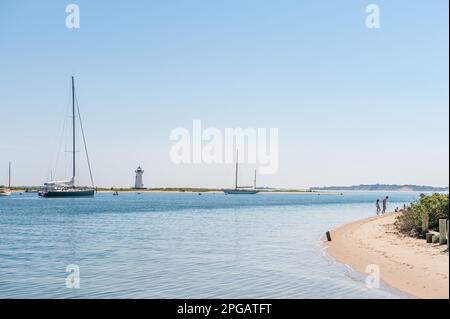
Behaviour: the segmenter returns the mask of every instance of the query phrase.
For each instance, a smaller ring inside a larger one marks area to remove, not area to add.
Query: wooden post
[[[331,236],[329,230],[328,232],[327,230],[326,235],[328,241],[332,241]]]
[[[445,219],[439,219],[439,244],[444,245],[442,244],[446,244],[447,240],[446,227],[447,229],[447,220]]]
[[[433,235],[432,238],[432,243],[438,243],[439,241],[439,235]]]
[[[431,233],[426,233],[426,243],[432,243],[432,238],[433,234]]]
[[[425,233],[429,230],[429,216],[427,212],[426,214],[422,215],[422,232]]]
[[[450,242],[449,237],[449,221],[448,219],[446,224],[447,240],[447,252],[449,252],[449,246]]]

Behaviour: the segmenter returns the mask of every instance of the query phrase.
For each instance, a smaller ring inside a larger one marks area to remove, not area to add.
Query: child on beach
[[[380,201],[378,198],[376,202],[377,215],[379,215],[379,214],[381,210],[380,205]]]

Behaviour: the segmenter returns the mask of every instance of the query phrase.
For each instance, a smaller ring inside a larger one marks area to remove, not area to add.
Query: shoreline
[[[112,193],[117,190],[120,193],[199,193],[208,194],[206,193],[214,194],[223,193],[223,189],[193,188],[159,188],[134,189],[132,188],[115,188],[112,190],[109,188],[104,188],[102,187],[96,192],[101,193]],[[288,194],[297,195],[334,195],[345,196],[346,194],[359,193],[376,193],[381,191],[363,190],[350,190],[336,191],[314,190],[314,191],[298,189],[288,189],[270,190],[260,189],[258,194],[279,194],[290,195]],[[37,193],[37,190],[41,187],[35,186],[28,187],[13,187],[11,190],[12,193]],[[417,193],[417,191],[411,190],[392,190],[384,192],[397,193]],[[32,192],[26,192],[27,189],[35,190]]]
[[[187,190],[183,191],[179,190],[163,190],[141,189],[118,189],[114,190],[98,190],[97,193],[112,193],[116,191],[120,194],[121,193],[125,194],[128,193],[162,193],[173,194],[173,193],[177,194],[181,193],[194,194],[200,193],[205,194],[223,194],[223,190]],[[290,195],[288,194],[295,195],[344,195],[336,192],[319,192],[297,191],[259,191],[259,193],[254,195],[263,194],[271,194]],[[32,194],[37,192],[26,192],[25,189],[13,189],[11,193],[27,193]]]
[[[381,280],[391,287],[404,292],[416,298],[431,299],[449,299],[449,256],[445,252],[447,245],[428,244],[422,239],[417,239],[401,235],[395,229],[394,222],[399,213],[388,213],[384,215],[376,216],[344,225],[330,231],[332,242],[324,241],[326,252],[338,261],[347,265],[360,272],[365,274],[366,266],[375,264],[379,267]]]
[[[165,190],[117,190],[119,194],[122,193],[171,193],[180,194],[184,193],[189,194],[195,194],[199,193],[206,194],[223,194],[223,190],[200,191],[187,191]],[[288,194],[295,195],[340,195],[339,193],[327,192],[320,192],[292,191],[261,191],[254,195],[265,194],[269,194],[290,195]],[[98,193],[112,193],[115,191],[107,190],[99,190]]]

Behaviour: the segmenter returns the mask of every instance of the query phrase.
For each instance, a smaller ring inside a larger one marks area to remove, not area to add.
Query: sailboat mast
[[[237,149],[236,156],[236,160],[235,175],[235,189],[239,188],[238,187],[238,151]]]
[[[8,188],[12,187],[11,186],[11,162],[9,162],[9,167],[8,182]]]
[[[254,188],[256,191],[256,174],[257,172],[255,168],[254,175]]]
[[[76,156],[75,143],[75,117],[75,91],[74,82],[74,78],[72,75],[72,135],[73,133],[72,140],[73,145],[72,149],[73,155],[72,161],[73,167],[73,175],[72,179],[74,186],[75,184],[75,176],[76,172],[75,165]]]

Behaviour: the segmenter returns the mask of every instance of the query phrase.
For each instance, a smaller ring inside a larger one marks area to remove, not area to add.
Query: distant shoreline
[[[159,190],[145,189],[139,190],[141,189],[136,189],[122,190],[119,189],[115,190],[99,190],[98,193],[112,193],[116,191],[119,193],[189,193],[187,194],[194,193],[217,194],[223,194],[223,190]],[[255,195],[262,194],[290,194],[295,195],[293,194],[310,195],[338,195],[341,193],[333,192],[320,192],[298,191],[261,191]]]
[[[311,187],[310,190],[325,191],[386,191],[397,191],[434,192],[448,192],[450,188],[446,187],[437,187],[425,185],[421,185],[405,184],[401,185],[397,184],[369,184],[367,185],[363,184],[358,185],[346,186],[335,186],[315,187]]]
[[[98,188],[98,193],[112,193],[117,191],[119,193],[197,193],[220,194],[224,193],[222,189],[193,188],[166,188],[168,189],[160,188],[139,189],[127,188],[116,188],[112,189],[102,188]],[[293,190],[259,190],[259,194],[263,194],[306,195],[343,195],[341,192],[323,191]],[[37,187],[25,187],[23,188],[11,188],[12,193],[36,193],[38,189]],[[27,189],[33,191],[29,192],[26,192]]]
[[[389,285],[400,290],[419,298],[449,298],[449,259],[445,246],[426,244],[424,240],[403,236],[396,231],[394,224],[397,213],[391,213],[350,223],[331,231],[331,242],[325,241],[325,245],[329,254],[341,262],[350,266],[360,272],[365,272],[368,265],[378,265],[381,279]]]
[[[341,194],[347,192],[448,192],[450,188],[446,187],[420,186],[421,185],[390,185],[384,184],[345,186],[312,187],[307,189],[268,188],[268,187],[257,189],[261,193],[268,193],[272,194],[276,193],[281,194]],[[140,189],[121,187],[97,187],[99,192],[111,192],[115,191],[122,192],[163,192],[167,193],[174,192],[196,192],[207,193],[222,192],[224,189],[203,187],[156,187]],[[27,189],[37,191],[41,186],[19,186],[10,188],[12,191],[25,192]]]
[[[223,193],[223,189],[197,188],[148,188],[144,189],[124,188],[108,188],[98,187],[98,193],[111,193],[116,191],[120,193],[192,193]],[[324,190],[320,189],[308,190],[284,189],[258,189],[260,194],[291,194],[314,195],[345,195],[345,193],[362,192],[419,192],[416,190],[408,190],[404,189],[400,190]],[[39,191],[39,187],[11,187],[11,191],[14,193],[27,193],[27,189],[32,193]],[[446,192],[442,191],[436,190],[434,192]],[[426,192],[431,192],[433,191],[423,191]]]

